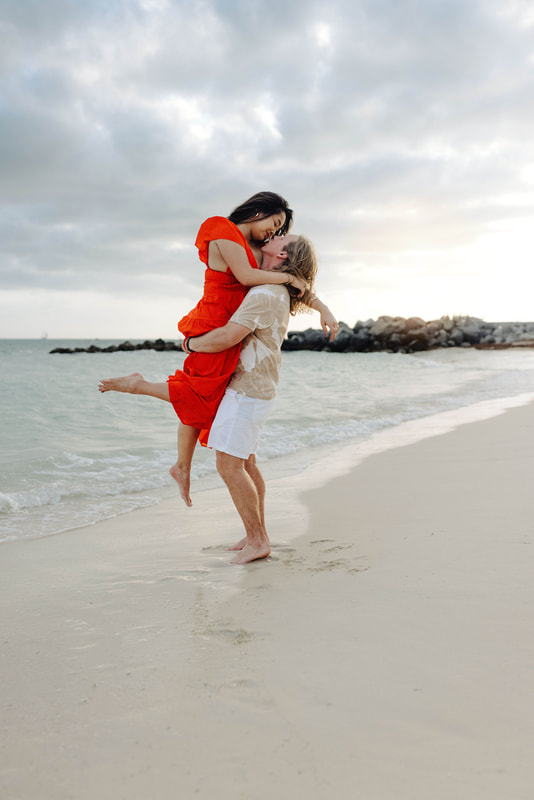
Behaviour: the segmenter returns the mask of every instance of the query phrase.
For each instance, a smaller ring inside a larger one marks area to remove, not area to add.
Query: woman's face
[[[264,242],[272,238],[284,223],[286,217],[285,212],[281,212],[261,219],[251,221],[250,235],[253,240],[259,242]]]

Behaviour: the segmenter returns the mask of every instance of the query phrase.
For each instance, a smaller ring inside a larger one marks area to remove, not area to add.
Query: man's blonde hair
[[[296,276],[307,282],[308,287],[303,296],[298,297],[298,290],[291,286],[287,286],[290,297],[290,313],[294,315],[299,312],[311,310],[309,304],[314,298],[313,285],[317,272],[317,261],[313,246],[307,238],[299,235],[297,238],[284,244],[284,249],[287,253],[287,260],[279,267],[283,271]]]

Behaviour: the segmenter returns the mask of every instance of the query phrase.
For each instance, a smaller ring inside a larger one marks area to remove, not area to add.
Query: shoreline
[[[522,393],[516,395],[494,398],[404,421],[378,429],[364,439],[354,438],[347,442],[337,441],[258,461],[267,483],[274,481],[279,477],[285,481],[294,479],[297,484],[302,480],[314,480],[317,487],[321,486],[321,476],[327,474],[342,474],[376,453],[413,443],[425,438],[446,432],[464,424],[498,415],[510,408],[534,401],[534,393]],[[66,535],[81,530],[89,531],[104,523],[111,523],[126,516],[140,514],[161,507],[168,510],[177,504],[180,511],[181,502],[173,484],[153,490],[154,494],[152,501],[136,508],[116,512],[88,523],[83,523],[48,533],[16,538],[12,537],[0,540],[0,548],[5,544]],[[214,470],[194,480],[192,485],[194,509],[196,495],[202,496],[224,486]]]
[[[75,391],[78,370],[74,360],[43,360],[40,346],[14,349],[21,359],[5,356],[3,364],[15,387],[15,398],[23,405],[19,414],[7,394],[4,399],[2,480],[0,538],[5,540],[58,534],[132,509],[156,505],[162,498],[174,498],[176,489],[166,470],[175,459],[175,415],[144,398],[101,396],[95,389],[97,377],[103,375],[104,361],[113,361],[109,374],[128,374],[135,359],[137,369],[156,380],[168,374],[174,353],[118,354],[85,358],[82,412]],[[380,352],[368,356],[313,353],[285,354],[280,389],[272,415],[262,435],[259,457],[265,468],[269,459],[278,471],[296,470],[327,453],[341,451],[349,437],[357,445],[377,431],[400,424],[402,420],[472,403],[484,397],[533,391],[534,363],[532,352],[483,353],[459,348],[403,357]],[[24,376],[34,371],[55,388],[45,401],[24,399]],[[197,452],[193,471],[202,481],[195,490],[203,488],[205,476],[210,472],[217,483],[213,453]],[[310,392],[304,397],[301,386],[309,384]]]
[[[4,697],[2,715],[6,735],[0,781],[4,796],[20,799],[143,800],[150,796],[243,797],[254,800],[300,796],[408,800],[414,797],[528,800],[531,792],[531,753],[534,737],[529,688],[533,650],[530,609],[534,598],[530,562],[533,509],[530,485],[534,462],[534,402],[518,405],[518,398],[502,413],[450,427],[457,412],[445,412],[433,434],[378,451],[357,463],[332,459],[307,473],[269,480],[267,510],[273,542],[271,558],[242,567],[230,566],[222,542],[231,543],[240,529],[225,487],[211,490],[193,512],[160,506],[143,509],[64,535],[4,543],[2,605]]]

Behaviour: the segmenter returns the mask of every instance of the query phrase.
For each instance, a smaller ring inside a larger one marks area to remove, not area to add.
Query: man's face
[[[287,234],[280,236],[275,236],[266,243],[261,249],[263,255],[261,269],[273,269],[278,267],[283,264],[287,256],[285,252],[285,246],[290,242],[299,238],[294,234]]]

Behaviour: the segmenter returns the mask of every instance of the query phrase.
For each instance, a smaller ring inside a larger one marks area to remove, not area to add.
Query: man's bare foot
[[[232,562],[234,564],[246,564],[256,560],[266,558],[271,552],[270,547],[268,542],[262,541],[258,543],[251,543],[247,542],[237,556]]]
[[[247,543],[247,537],[245,536],[236,544],[227,548],[230,551],[237,551],[243,549]],[[268,535],[265,529],[263,530],[264,541],[268,544],[270,544]]]
[[[98,390],[102,393],[108,391],[115,391],[129,393],[139,393],[140,384],[145,380],[142,375],[138,373],[133,373],[131,375],[101,380],[98,386]]]
[[[180,492],[180,494],[186,505],[186,506],[191,507],[192,503],[190,495],[190,473],[180,469],[176,463],[169,470],[171,477],[177,482]]]
[[[246,536],[236,544],[227,548],[231,551],[236,551],[241,550],[243,549],[247,542],[247,538]]]

